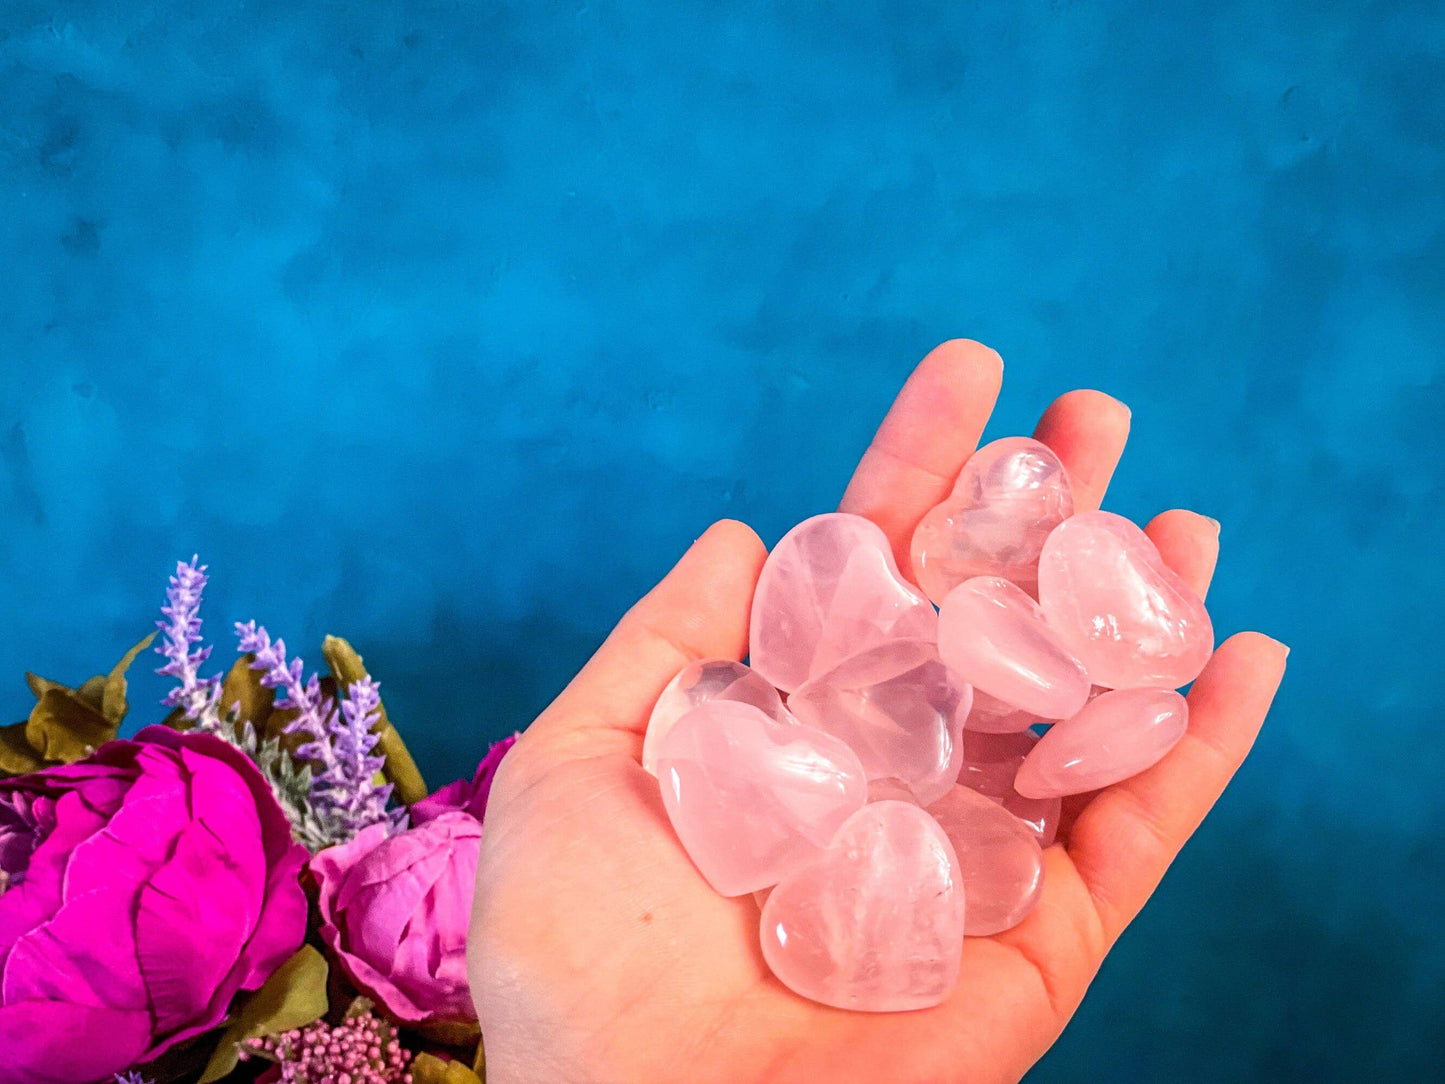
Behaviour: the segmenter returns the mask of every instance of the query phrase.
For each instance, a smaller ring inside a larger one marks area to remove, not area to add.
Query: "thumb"
[[[529,735],[563,743],[574,756],[625,751],[638,758],[651,709],[666,683],[690,661],[717,656],[741,661],[746,655],[751,600],[767,550],[753,530],[740,522],[725,520],[710,526],[657,586],[632,607],[577,676],[529,729]]]

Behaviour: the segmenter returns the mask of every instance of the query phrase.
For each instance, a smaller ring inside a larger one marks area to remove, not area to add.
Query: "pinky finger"
[[[1252,747],[1283,676],[1288,647],[1259,633],[1240,633],[1220,645],[1189,694],[1189,723],[1185,735],[1166,757],[1148,771],[1103,790],[1082,810],[1069,836],[1068,851],[1093,897],[1107,942],[1112,943],[1147,901],[1176,855],[1212,807]]]

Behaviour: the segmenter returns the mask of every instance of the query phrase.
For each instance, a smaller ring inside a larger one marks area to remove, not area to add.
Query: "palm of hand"
[[[1249,749],[1282,674],[1285,648],[1258,634],[1242,634],[1222,645],[1192,691],[1190,733],[1159,766],[1067,808],[1061,841],[1048,849],[1043,897],[1024,924],[993,937],[966,939],[959,985],[946,1004],[902,1014],[860,1014],[828,1008],[796,997],[772,977],[760,956],[757,904],[718,896],[695,870],[668,825],[656,781],[639,766],[642,737],[652,702],[671,675],[694,657],[744,657],[751,593],[765,554],[755,534],[738,523],[711,528],[661,584],[629,613],[580,675],[528,730],[502,764],[489,803],[469,950],[491,1084],[519,1081],[1016,1081],[1055,1039],[1077,1006],[1107,949],[1140,907]],[[913,524],[945,494],[990,414],[1002,372],[996,355],[976,344],[953,341],[932,352],[905,387],[844,497],[843,508],[872,517],[890,536],[904,569]],[[1080,507],[1097,506],[1127,436],[1128,411],[1100,393],[1074,392],[1054,402],[1035,434],[1059,454],[1070,470]],[[1167,561],[1203,594],[1217,555],[1217,527],[1191,512],[1161,514],[1147,529]]]

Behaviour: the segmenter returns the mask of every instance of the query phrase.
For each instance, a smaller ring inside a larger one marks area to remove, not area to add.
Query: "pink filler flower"
[[[85,760],[0,782],[0,1060],[6,1079],[21,1084],[68,1084],[106,1079],[220,1023],[236,991],[256,989],[303,942],[307,907],[298,876],[308,852],[292,840],[289,825],[264,778],[241,751],[212,735],[151,726],[132,739],[109,742]]]

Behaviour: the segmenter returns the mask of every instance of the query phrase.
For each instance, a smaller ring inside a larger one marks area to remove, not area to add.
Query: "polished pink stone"
[[[868,782],[867,799],[869,803],[888,800],[896,800],[919,804],[912,789],[906,784],[895,778],[872,778]]]
[[[1016,756],[1026,756],[1038,742],[1039,734],[1026,730],[1000,733],[966,732],[964,738],[965,760],[990,763]]]
[[[943,600],[939,615],[938,650],[945,664],[963,679],[989,695],[1045,720],[1072,716],[1089,698],[1089,675],[1047,623],[1040,606],[1018,586],[1000,577],[975,577],[954,588]]]
[[[961,732],[972,700],[972,689],[943,665],[932,642],[920,640],[892,640],[854,656],[801,686],[789,697],[788,708],[801,724],[828,732],[847,743],[858,756],[870,780],[889,777],[904,782],[922,805],[938,799],[954,785],[962,764]]]
[[[937,603],[962,581],[978,576],[999,576],[1014,582],[1031,594],[1036,593],[1038,557],[1047,535],[1074,511],[1072,492],[1064,466],[1050,448],[1031,438],[1009,437],[992,442],[971,455],[959,475],[949,497],[925,515],[914,532],[911,548],[913,566],[925,593]]]
[[[1040,719],[1032,713],[1018,709],[978,689],[974,689],[973,702],[965,724],[965,730],[980,733],[1013,733],[1028,728]]]
[[[1197,677],[1213,651],[1213,628],[1203,602],[1162,559],[1152,541],[1128,519],[1106,512],[1089,512],[1073,516],[1055,529],[1044,545],[1039,564],[1039,600],[1050,624],[1087,669],[1093,683],[1111,688],[1146,687],[1180,687]]]
[[[1093,791],[1134,775],[1157,763],[1183,736],[1187,727],[1188,709],[1186,700],[1174,690],[1131,688],[1107,692],[1090,701],[1078,714],[1051,727],[1024,759],[1013,784],[1019,794],[1034,798],[1047,798]]]
[[[775,688],[744,664],[728,659],[713,658],[693,661],[673,677],[659,696],[648,723],[642,751],[642,765],[649,773],[656,775],[656,761],[662,738],[684,714],[700,704],[715,699],[736,701],[753,705],[778,722],[795,723]]]
[[[787,987],[806,998],[840,1008],[870,1011],[899,1011],[925,1008],[943,1002],[956,984],[966,917],[958,860],[947,837],[934,819],[914,804],[884,800],[866,806],[841,827],[823,854],[779,883],[763,905],[760,927],[763,956],[774,974]]]
[[[1027,755],[1040,739],[1031,730],[1001,734],[972,733],[964,730],[964,763],[958,782],[996,802],[1030,828],[1044,848],[1056,839],[1061,812],[1060,798],[1035,799],[1022,796],[1014,788],[1015,776]]]
[[[932,605],[899,574],[887,538],[879,527],[860,516],[832,512],[805,520],[787,533],[770,554],[761,573],[751,606],[751,667],[781,690],[789,693],[848,658],[893,638],[935,639],[938,618]]]
[[[702,874],[722,896],[740,896],[771,885],[812,857],[829,842],[840,825],[866,802],[867,784],[861,764],[849,748],[832,735],[800,726],[777,723],[751,704],[713,699],[691,710],[671,728],[659,747],[657,765],[663,803],[680,841]]]
[[[986,936],[1011,928],[1023,920],[1037,902],[1043,883],[1043,856],[1038,834],[1000,805],[964,785],[955,785],[944,797],[926,808],[950,839],[958,859],[967,906],[965,933],[971,936]]]

